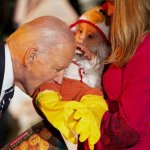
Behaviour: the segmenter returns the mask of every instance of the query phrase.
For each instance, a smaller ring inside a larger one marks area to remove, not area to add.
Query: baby
[[[109,55],[110,49],[108,38],[109,32],[109,28],[105,23],[106,19],[106,15],[105,12],[101,6],[97,6],[89,10],[82,15],[81,16],[78,21],[69,26],[73,32],[74,32],[77,45],[77,46],[74,57],[71,64],[69,66],[66,71],[65,76],[66,77],[73,79],[79,80],[82,82],[86,83],[88,86],[93,87],[100,87],[101,89],[101,76],[103,71],[104,65],[104,59]]]
[[[105,13],[102,7],[95,7],[82,15],[78,21],[70,26],[75,34],[77,44],[77,48],[72,62],[67,69],[65,73],[65,77],[61,85],[54,82],[45,83],[37,88],[33,96],[33,102],[35,107],[37,111],[42,117],[47,119],[54,127],[58,129],[65,138],[74,143],[78,140],[76,138],[76,134],[79,135],[79,140],[81,142],[88,141],[88,145],[91,150],[95,149],[94,148],[94,144],[99,140],[101,134],[99,130],[102,118],[105,112],[108,111],[108,107],[101,90],[99,87],[101,87],[101,76],[103,71],[104,65],[104,60],[109,54],[110,49],[109,48],[108,35],[109,29],[107,25],[105,25]]]

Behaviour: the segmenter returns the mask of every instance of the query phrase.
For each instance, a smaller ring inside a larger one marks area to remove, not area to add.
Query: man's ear
[[[24,64],[25,66],[29,66],[33,64],[33,63],[37,57],[38,56],[38,52],[37,48],[29,48],[26,52],[24,59]]]

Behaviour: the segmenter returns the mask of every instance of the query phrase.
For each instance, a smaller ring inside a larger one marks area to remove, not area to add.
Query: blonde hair
[[[112,49],[112,53],[108,59],[107,58],[107,63],[112,63],[117,66],[120,67],[126,64],[129,60],[134,54],[138,45],[139,45],[140,41],[144,35],[150,31],[150,0],[115,0],[114,8],[115,10],[113,15],[111,31],[111,39]]]

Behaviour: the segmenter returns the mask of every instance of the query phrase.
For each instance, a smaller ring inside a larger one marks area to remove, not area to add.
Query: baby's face
[[[98,48],[96,47],[99,47],[103,42],[104,44],[104,41],[102,37],[98,31],[92,26],[90,24],[84,23],[80,23],[78,26],[78,28],[75,35],[76,41],[76,42],[81,44],[89,49],[93,51],[94,50]]]

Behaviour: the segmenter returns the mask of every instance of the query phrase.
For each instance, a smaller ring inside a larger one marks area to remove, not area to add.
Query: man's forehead
[[[70,62],[72,58],[71,55],[72,57],[71,53],[69,54],[67,53],[70,53],[66,51],[66,53],[62,53],[64,52],[60,53],[62,52],[59,53],[52,58],[54,60],[52,61],[56,61],[55,62],[58,67],[67,67]]]
[[[68,64],[71,60],[73,56],[74,52],[75,46],[71,44],[64,44],[58,43],[60,44],[55,45],[51,51],[50,55],[49,55],[50,57],[49,58],[59,66],[66,66],[66,64]]]

